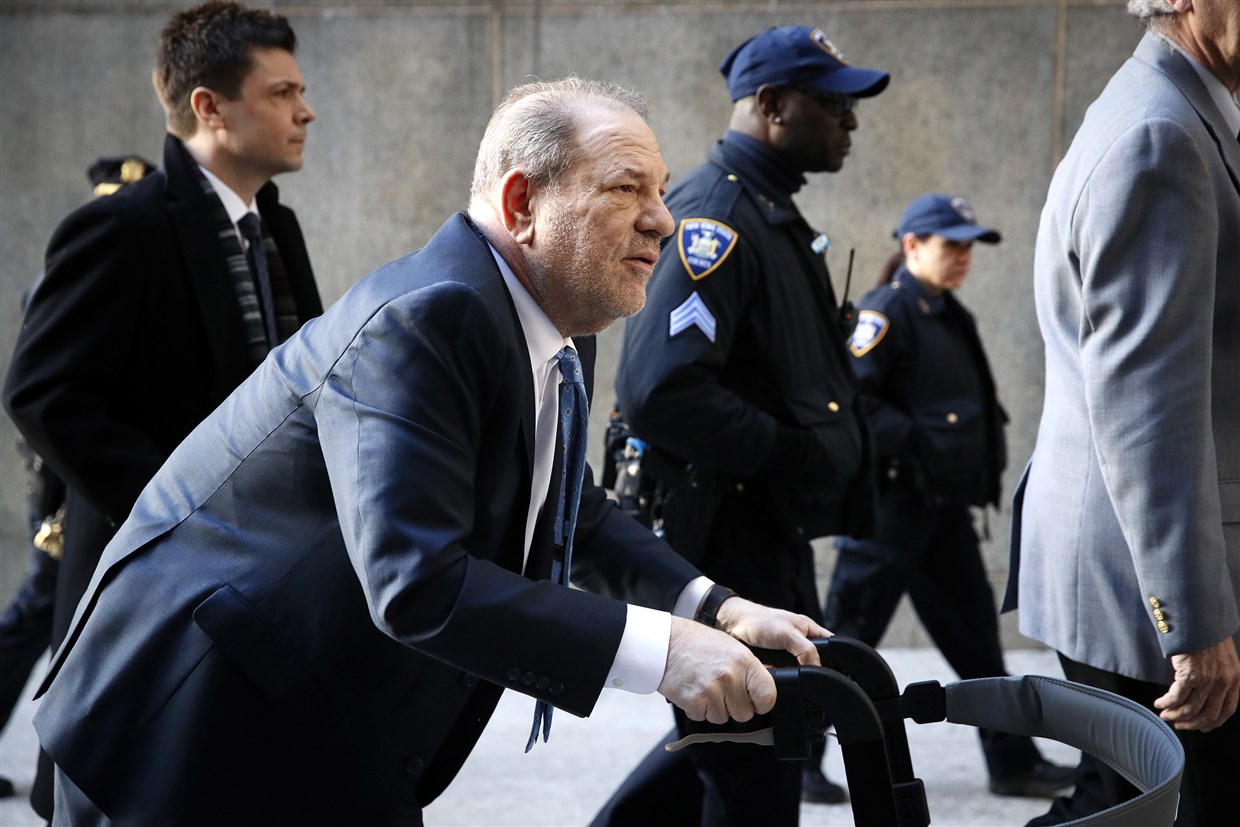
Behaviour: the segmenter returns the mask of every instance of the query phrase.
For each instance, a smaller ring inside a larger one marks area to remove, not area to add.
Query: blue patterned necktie
[[[570,581],[573,543],[584,477],[589,410],[583,374],[576,352],[565,346],[556,356],[562,379],[559,403],[559,427],[561,438],[560,488],[554,528],[554,543],[563,554],[557,554],[552,564],[551,579],[560,585],[567,587]],[[545,701],[538,700],[536,706],[532,729],[526,748],[527,753],[537,741],[541,725],[543,742],[549,738],[553,707]]]
[[[264,326],[269,348],[274,348],[279,342],[276,324],[276,312],[268,266],[266,252],[262,234],[260,217],[248,211],[238,222],[238,227],[248,242],[247,258],[257,283]]]

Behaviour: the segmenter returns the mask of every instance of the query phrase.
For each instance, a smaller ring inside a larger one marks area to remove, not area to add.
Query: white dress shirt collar
[[[1201,64],[1186,51],[1173,41],[1168,38],[1163,38],[1168,43],[1180,54],[1184,57],[1202,81],[1208,93],[1223,117],[1230,131],[1231,137],[1240,134],[1240,104],[1219,78]]]
[[[216,194],[220,199],[234,227],[247,212],[259,215],[255,201],[247,206],[241,197],[220,179],[206,168],[199,164],[199,168],[207,178]]]
[[[514,303],[529,352],[532,373],[537,377],[545,371],[548,365],[566,345],[575,348],[571,340],[563,336],[519,280],[508,264],[493,246],[488,244]]]

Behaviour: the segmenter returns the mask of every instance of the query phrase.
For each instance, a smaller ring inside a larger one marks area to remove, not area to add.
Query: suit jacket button
[[[560,695],[564,690],[564,685],[560,682],[555,682],[550,684],[548,691],[551,695]]]
[[[410,775],[417,775],[421,773],[424,767],[424,763],[423,759],[417,756],[415,756],[408,759],[405,766],[405,772]]]
[[[514,682],[520,680],[522,672],[519,668],[513,667],[508,670],[506,674],[507,679]]]
[[[521,681],[524,685],[529,686],[533,685],[535,683],[536,677],[532,672],[525,672],[521,677]]]

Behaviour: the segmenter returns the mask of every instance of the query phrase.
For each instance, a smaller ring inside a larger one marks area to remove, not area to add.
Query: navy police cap
[[[720,71],[725,76],[732,101],[753,95],[762,84],[781,86],[807,86],[822,92],[860,97],[870,97],[878,94],[888,85],[889,73],[851,66],[820,28],[806,26],[771,27],[739,45],[721,64]]]
[[[917,236],[938,235],[953,241],[967,241],[976,240],[988,243],[998,243],[1001,239],[1000,233],[996,230],[978,225],[972,209],[965,199],[939,193],[929,193],[914,199],[905,210],[894,233],[895,238],[901,238],[909,232]]]

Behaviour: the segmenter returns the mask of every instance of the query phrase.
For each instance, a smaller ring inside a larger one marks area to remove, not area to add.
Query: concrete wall
[[[820,26],[855,64],[891,71],[890,89],[861,105],[853,152],[840,174],[815,176],[798,198],[807,219],[832,237],[828,263],[841,290],[850,248],[856,250],[852,295],[867,287],[894,246],[889,233],[907,201],[926,190],[945,190],[968,197],[982,222],[1002,229],[1005,241],[997,247],[979,246],[962,298],[976,313],[1011,421],[1009,491],[1031,449],[1041,404],[1041,348],[1032,307],[1031,264],[1037,221],[1051,172],[1092,100],[1141,36],[1120,0],[850,0],[737,2],[696,0],[449,2],[415,1],[351,2],[268,3],[292,19],[300,40],[298,59],[320,119],[311,127],[304,171],[278,179],[283,199],[298,211],[324,298],[329,303],[371,268],[422,244],[451,211],[464,207],[476,144],[497,97],[527,77],[555,78],[570,73],[615,81],[646,94],[673,178],[695,165],[725,125],[730,106],[717,65],[737,42],[771,25],[809,23]],[[42,266],[43,247],[60,217],[90,196],[84,169],[98,155],[136,152],[159,162],[164,120],[148,79],[158,31],[178,2],[99,0],[84,2],[0,0],[0,371],[8,362],[18,330],[18,296]],[[13,593],[25,564],[23,485],[12,423],[3,417],[0,436],[0,600]],[[618,325],[602,336],[592,457],[597,461],[618,343]],[[1008,513],[989,517],[988,566],[997,589],[1006,581]],[[889,635],[890,643],[915,646],[926,639],[905,609]],[[1011,645],[1026,644],[1006,617],[1005,636]]]

